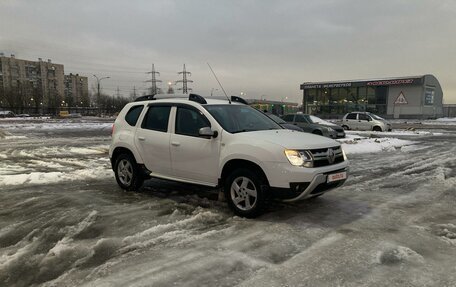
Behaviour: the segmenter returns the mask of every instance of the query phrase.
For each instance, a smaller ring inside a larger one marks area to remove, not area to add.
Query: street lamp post
[[[109,76],[105,77],[99,78],[94,74],[93,76],[96,78],[97,82],[97,104],[99,112],[100,114],[100,83],[103,79],[107,79],[111,78]]]

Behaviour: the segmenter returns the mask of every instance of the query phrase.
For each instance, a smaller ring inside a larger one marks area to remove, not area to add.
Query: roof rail
[[[187,98],[191,101],[192,101],[202,104],[207,104],[207,102],[202,96],[195,94],[189,94],[189,98]]]
[[[146,96],[141,96],[135,99],[134,102],[142,101],[151,100],[155,100],[155,95],[144,95]]]
[[[242,98],[237,96],[231,96],[231,101],[241,103],[247,105],[248,105],[248,102]]]

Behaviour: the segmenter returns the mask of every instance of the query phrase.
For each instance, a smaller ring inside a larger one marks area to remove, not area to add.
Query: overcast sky
[[[78,73],[88,76],[93,86],[93,74],[112,77],[102,82],[105,93],[114,94],[117,85],[124,95],[131,93],[134,85],[141,92],[149,86],[147,73],[153,62],[163,82],[162,88],[167,89],[167,82],[180,79],[177,74],[185,63],[194,83],[190,85],[197,93],[210,94],[212,87],[217,94],[219,88],[206,63],[210,62],[229,95],[246,93],[246,98],[288,99],[295,102],[303,100],[299,85],[304,82],[342,80],[433,74],[439,79],[443,89],[445,103],[456,103],[456,0],[404,1],[397,0],[369,1],[364,0],[316,1],[293,0],[285,1],[250,0],[242,1],[172,1],[168,0],[122,1],[24,1],[0,0],[0,51],[15,54],[17,58],[35,60],[40,57],[65,65],[65,73]]]

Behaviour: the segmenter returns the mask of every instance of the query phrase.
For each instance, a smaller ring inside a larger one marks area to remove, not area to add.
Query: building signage
[[[330,88],[349,87],[353,86],[351,82],[347,82],[345,83],[334,83],[320,84],[316,84],[302,85],[303,89],[313,89]]]
[[[352,87],[373,86],[371,87],[380,86],[403,85],[417,85],[422,84],[423,78],[404,78],[400,79],[382,79],[366,81],[361,81],[339,82],[310,82],[304,83],[300,86],[301,90],[308,89],[314,89],[337,88]]]
[[[377,81],[367,82],[366,85],[371,86],[383,86],[394,85],[413,84],[414,80],[415,79],[400,79],[398,80],[387,80]]]
[[[401,91],[398,96],[395,102],[393,103],[396,104],[408,104],[408,102],[405,97],[402,91]]]
[[[434,96],[435,92],[434,89],[430,88],[426,88],[425,92],[424,105],[426,105],[430,106],[434,105]]]

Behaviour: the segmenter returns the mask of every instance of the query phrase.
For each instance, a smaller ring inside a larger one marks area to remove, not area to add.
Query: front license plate
[[[345,172],[338,172],[340,173],[329,174],[327,177],[327,181],[328,183],[338,181],[343,180],[347,178],[347,173]]]

